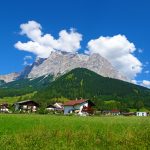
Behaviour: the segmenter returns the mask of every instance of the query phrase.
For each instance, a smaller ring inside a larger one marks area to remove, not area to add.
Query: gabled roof
[[[57,108],[63,108],[63,104],[61,103],[55,103],[53,106]]]
[[[119,113],[120,111],[115,109],[110,111],[113,113]]]
[[[20,104],[28,102],[31,102],[33,100],[23,100],[25,101],[21,101],[15,102],[19,104]]]
[[[76,105],[81,104],[87,101],[88,100],[81,99],[79,100],[72,100],[64,103],[64,106],[72,106]]]
[[[45,108],[56,108],[56,107],[50,104],[51,105],[49,105]]]
[[[38,107],[39,105],[39,104],[32,100],[24,100],[26,101],[21,101],[14,103],[17,104],[27,104],[31,102],[37,105]]]

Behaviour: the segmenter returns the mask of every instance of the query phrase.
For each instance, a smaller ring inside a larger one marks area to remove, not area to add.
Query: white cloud
[[[134,44],[128,41],[128,39],[123,35],[119,35],[121,34],[111,37],[104,37],[102,36],[97,39],[91,40],[88,43],[88,47],[87,45],[90,54],[94,53],[98,53],[104,57],[111,62],[111,64],[123,74],[125,75],[130,79],[134,79],[138,73],[141,73],[142,69],[142,64],[133,54],[136,49]],[[87,51],[86,52],[87,54]]]
[[[131,80],[131,83],[142,86],[149,88],[150,88],[150,81],[148,80]]]
[[[148,80],[143,80],[142,85],[146,87],[150,88],[150,81]]]
[[[33,59],[32,56],[27,55],[27,56],[24,57],[24,60],[29,60]]]
[[[143,53],[143,49],[138,49],[139,54],[140,53]]]
[[[138,81],[136,80],[131,80],[131,83],[136,84],[138,84]]]
[[[38,23],[34,21],[29,21],[28,23],[22,24],[20,26],[21,30],[20,34],[23,35],[25,35],[31,40],[25,43],[19,41],[15,44],[15,48],[26,51],[31,52],[35,54],[39,57],[43,58],[47,58],[50,54],[53,51],[57,51],[57,50],[69,52],[76,52],[81,48],[80,43],[82,39],[82,35],[74,30],[75,29],[70,29],[69,33],[65,30],[60,31],[59,33],[59,37],[60,38],[56,39],[50,34],[43,34],[41,30],[42,30],[42,26]]]
[[[24,59],[24,63],[22,64],[26,66],[27,65],[31,65],[33,63],[29,62],[34,58],[31,56],[25,56]]]

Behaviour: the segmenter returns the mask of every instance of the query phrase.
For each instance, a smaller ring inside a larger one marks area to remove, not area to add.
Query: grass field
[[[0,114],[0,150],[61,150],[96,150],[100,149],[105,150],[109,149],[114,150],[146,150],[150,149],[150,117],[86,117],[64,116],[38,115],[30,115],[16,114],[6,115]]]

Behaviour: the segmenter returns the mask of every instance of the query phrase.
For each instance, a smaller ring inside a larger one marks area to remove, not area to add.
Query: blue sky
[[[102,36],[103,37],[113,37],[117,35],[124,35],[130,43],[133,43],[136,48],[132,54],[134,56],[141,62],[142,66],[142,72],[137,74],[135,78],[137,81],[150,80],[150,76],[149,72],[150,68],[150,51],[149,53],[150,46],[149,41],[150,29],[149,31],[150,23],[150,1],[148,0],[109,0],[43,0],[23,0],[25,1],[15,0],[12,1],[8,0],[0,0],[0,16],[1,20],[0,27],[0,74],[5,74],[7,73],[21,71],[24,66],[24,58],[27,56],[31,56],[35,59],[35,55],[26,51],[21,51],[14,47],[14,46],[18,41],[25,42],[32,40],[28,38],[27,39],[26,35],[20,35],[19,33],[21,30],[20,25],[29,21],[34,20],[42,26],[42,31],[44,34],[48,33],[52,35],[55,39],[59,39],[59,32],[63,30],[69,31],[70,28],[76,28],[78,33],[82,34],[82,40],[80,43],[81,47],[78,52],[83,52],[87,49],[88,42],[93,39],[98,39]]]

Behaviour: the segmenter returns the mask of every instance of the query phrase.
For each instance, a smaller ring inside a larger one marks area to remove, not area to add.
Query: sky
[[[21,0],[23,1],[17,0],[0,0],[0,16],[1,20],[0,25],[0,74],[4,74],[21,71],[25,66],[32,63],[36,57],[41,57],[46,58],[54,51],[65,51],[75,53],[83,53],[90,55],[94,53],[98,53],[110,61],[113,66],[123,74],[129,78],[134,83],[146,86],[150,88],[150,43],[150,1],[148,0],[74,0]]]

